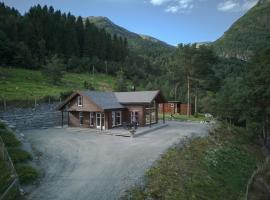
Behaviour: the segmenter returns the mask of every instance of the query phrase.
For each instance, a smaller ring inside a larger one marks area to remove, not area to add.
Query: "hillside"
[[[228,31],[224,33],[224,35],[213,44],[216,51],[220,56],[227,57],[232,57],[244,60],[248,60],[256,51],[261,49],[267,46],[270,46],[270,0],[260,0],[257,4],[242,17],[232,25]]]
[[[145,35],[141,35],[136,33],[131,32],[124,28],[119,26],[114,23],[109,19],[105,17],[89,17],[90,22],[94,24],[101,29],[105,29],[108,33],[115,34],[119,36],[124,37],[128,39],[129,47],[136,52],[140,54],[146,54],[152,56],[158,55],[161,53],[170,53],[174,51],[175,47],[172,46],[168,44],[150,36]]]
[[[92,84],[96,90],[107,91],[112,91],[115,83],[115,79],[108,75],[102,74],[97,74],[93,77],[92,75],[87,74],[65,73],[65,74],[60,85],[53,85],[49,82],[47,77],[44,77],[40,71],[24,69],[4,68],[0,68],[0,90],[1,92],[0,99],[4,98],[8,101],[19,100],[32,100],[36,98],[39,99],[43,98],[47,96],[51,96],[57,98],[59,98],[60,93],[67,92],[74,90],[84,89],[84,83],[85,81]]]

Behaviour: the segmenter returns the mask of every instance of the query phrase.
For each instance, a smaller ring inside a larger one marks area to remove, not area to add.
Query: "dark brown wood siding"
[[[96,112],[100,112],[103,110],[100,108],[92,101],[87,97],[86,96],[82,96],[82,106],[78,106],[78,95],[71,99],[71,100],[68,104],[68,110],[75,111],[87,111]]]

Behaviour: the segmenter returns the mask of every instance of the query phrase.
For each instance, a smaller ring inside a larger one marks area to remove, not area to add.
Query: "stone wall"
[[[36,106],[36,108],[18,108],[8,107],[6,111],[4,112],[0,112],[0,119],[4,120],[10,126],[15,128],[19,130],[26,130],[40,128],[44,128],[57,126],[61,126],[61,121],[62,117],[60,112],[56,110],[58,103],[54,103],[50,104],[46,103],[42,103],[42,104]],[[64,113],[64,124],[67,124],[67,113]]]

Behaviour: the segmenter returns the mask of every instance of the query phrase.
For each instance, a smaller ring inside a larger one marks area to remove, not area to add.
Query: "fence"
[[[4,194],[0,194],[0,200],[2,200],[13,199],[10,197],[16,197],[19,191],[19,181],[18,176],[15,169],[12,161],[6,149],[3,141],[0,135],[0,160],[3,160],[6,165],[7,165],[10,170],[12,175],[11,176],[13,180],[11,182],[7,187],[3,193]]]
[[[4,97],[0,97],[0,111],[4,112],[10,109],[17,108],[35,108],[39,106],[40,104],[44,104],[44,103],[48,104],[61,103],[64,97],[59,97],[59,98],[48,96],[47,97],[39,98],[38,97],[32,98],[28,98],[21,100],[8,100]]]
[[[258,174],[259,173],[263,170],[264,170],[267,165],[269,165],[270,160],[270,156],[268,156],[263,164],[259,166],[258,167],[253,173],[251,177],[248,182],[246,189],[246,191],[245,195],[244,200],[248,200],[249,198],[249,192],[250,188],[253,183],[255,178]]]

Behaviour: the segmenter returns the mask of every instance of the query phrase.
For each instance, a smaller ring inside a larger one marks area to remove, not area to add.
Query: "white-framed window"
[[[84,117],[83,112],[79,112],[79,119],[80,125],[83,125],[83,119]]]
[[[78,96],[77,101],[78,106],[83,106],[83,100],[82,96]]]
[[[90,127],[94,127],[94,113],[92,112],[91,111],[89,115],[90,117],[89,121],[90,123]]]
[[[170,103],[171,108],[174,108],[174,103]]]
[[[122,125],[122,112],[120,111],[113,111],[112,114],[112,127],[118,126]]]

